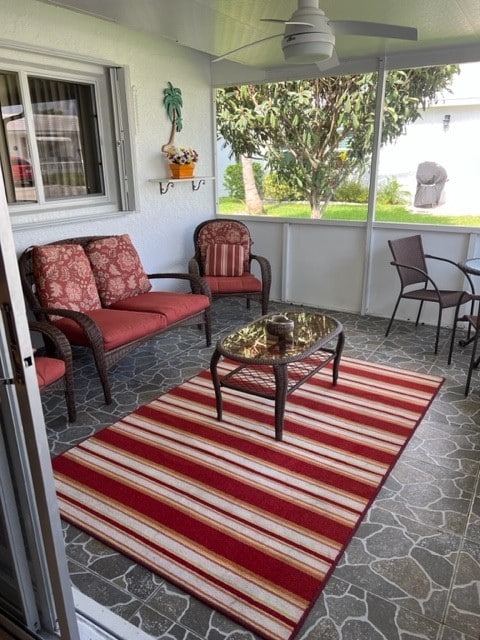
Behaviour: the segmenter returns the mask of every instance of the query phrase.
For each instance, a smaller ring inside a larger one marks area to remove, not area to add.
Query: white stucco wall
[[[16,42],[45,51],[45,62],[48,63],[47,51],[76,55],[118,66],[128,65],[131,83],[130,94],[133,113],[134,143],[138,180],[138,208],[136,212],[103,220],[14,229],[14,238],[18,252],[29,245],[59,238],[80,235],[129,232],[134,240],[147,271],[184,271],[193,252],[192,231],[202,219],[213,217],[215,209],[215,181],[210,181],[193,193],[190,182],[178,184],[165,195],[160,195],[158,186],[147,179],[169,175],[165,159],[161,153],[161,146],[168,140],[171,126],[163,104],[163,91],[169,81],[182,90],[184,128],[176,137],[176,143],[195,147],[200,154],[196,175],[214,176],[214,133],[208,57],[171,42],[133,31],[99,19],[30,0],[0,0],[0,40]]]

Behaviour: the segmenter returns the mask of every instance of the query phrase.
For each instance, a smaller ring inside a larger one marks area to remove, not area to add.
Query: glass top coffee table
[[[333,361],[332,374],[333,385],[337,383],[340,360],[344,344],[343,325],[333,317],[315,312],[288,312],[283,315],[283,321],[272,324],[272,318],[278,314],[266,315],[220,339],[211,358],[210,370],[215,391],[217,416],[218,420],[222,420],[222,386],[243,392],[275,400],[275,438],[282,441],[285,406],[287,396],[303,384],[318,371]],[[223,376],[218,373],[218,363],[222,356],[239,363],[239,366]],[[288,323],[293,323],[293,331]]]

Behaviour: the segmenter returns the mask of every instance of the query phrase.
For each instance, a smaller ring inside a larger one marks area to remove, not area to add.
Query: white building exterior
[[[445,92],[439,99],[437,103],[429,107],[416,122],[408,126],[404,135],[394,143],[385,147],[381,152],[379,177],[396,176],[411,196],[412,205],[416,187],[416,171],[420,162],[429,161],[438,163],[446,169],[449,178],[445,188],[445,203],[434,211],[457,214],[480,214],[480,209],[476,189],[480,179],[480,148],[476,141],[480,140],[480,63],[460,64],[460,74],[454,78],[451,93]]]

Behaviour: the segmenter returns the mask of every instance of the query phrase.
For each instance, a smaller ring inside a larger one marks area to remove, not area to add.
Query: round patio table
[[[468,278],[468,275],[480,276],[480,258],[472,258],[459,262],[458,265],[465,273]],[[459,341],[460,346],[464,347],[471,343],[475,338],[478,328],[471,336],[471,328],[477,324],[469,321],[467,339],[463,339]],[[471,315],[464,316],[464,320],[468,321],[468,318],[473,318],[473,305]],[[450,348],[449,360],[450,360],[453,347],[453,342]],[[474,295],[477,295],[473,286],[473,282],[470,280]],[[473,298],[478,300],[478,297]],[[476,365],[478,367],[478,361]]]
[[[458,266],[467,273],[474,275],[480,275],[480,258],[472,258],[458,263]]]

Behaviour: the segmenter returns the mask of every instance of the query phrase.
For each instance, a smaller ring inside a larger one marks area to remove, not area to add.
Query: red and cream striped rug
[[[323,370],[288,398],[283,443],[274,440],[273,402],[224,389],[224,421],[216,421],[214,393],[207,370],[64,453],[53,461],[61,517],[130,557],[268,640],[285,640],[293,636],[321,590],[368,507],[441,386],[443,379],[344,357],[337,386],[332,386],[330,369]],[[222,362],[224,370],[232,365]]]

